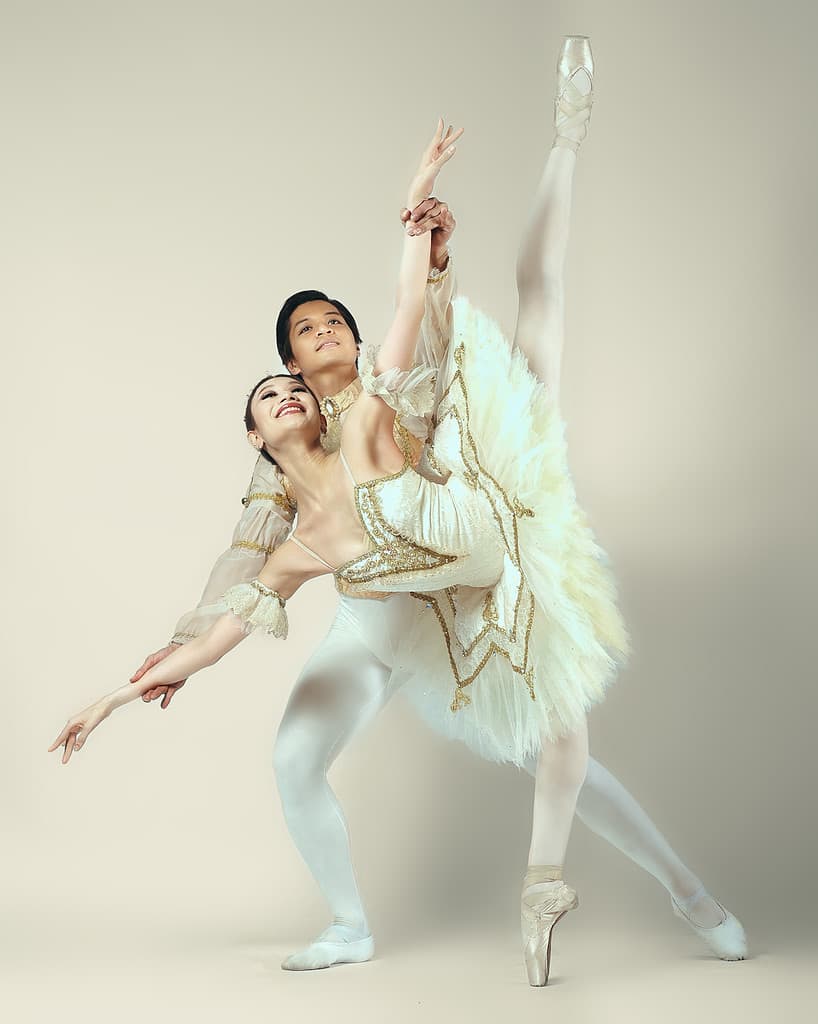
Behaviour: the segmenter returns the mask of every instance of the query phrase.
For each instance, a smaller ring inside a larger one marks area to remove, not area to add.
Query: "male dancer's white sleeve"
[[[450,248],[448,259],[443,269],[432,268],[427,279],[424,312],[415,353],[415,363],[436,368],[440,367],[446,354],[451,337],[453,316],[451,306],[452,297],[455,291],[455,272],[453,256]]]

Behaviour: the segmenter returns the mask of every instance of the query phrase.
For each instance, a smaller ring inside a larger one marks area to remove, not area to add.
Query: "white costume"
[[[435,412],[435,428],[416,471],[407,459],[401,472],[354,485],[356,507],[371,542],[368,553],[334,570],[337,583],[349,594],[369,590],[409,592],[417,601],[402,623],[394,667],[399,686],[436,730],[463,741],[483,757],[522,765],[539,750],[542,736],[552,739],[577,730],[590,706],[599,701],[629,652],[629,639],[617,606],[614,576],[577,502],[566,459],[564,425],[552,397],[528,367],[524,354],[510,345],[495,322],[461,296],[453,301],[453,339],[439,370],[373,373],[374,355],[369,350],[362,355],[361,377],[364,389],[380,396],[399,413]],[[449,664],[450,686],[440,666]]]
[[[307,968],[337,959],[337,951],[322,948],[322,939],[355,940],[369,931],[354,871],[345,816],[326,777],[329,768],[348,743],[378,715],[400,683],[400,672],[393,672],[408,608],[415,612],[416,600],[406,593],[389,595],[374,594],[371,600],[342,595],[331,628],[304,665],[292,689],[276,738],[273,761],[285,820],[299,850],[332,910],[334,923],[312,946],[284,961],[287,967]],[[231,546],[217,559],[198,605],[179,619],[172,640],[181,643],[204,632],[223,611],[219,601],[229,587],[257,576],[268,556],[291,532],[296,511],[283,478],[265,458],[259,456],[243,501],[244,509],[234,531]],[[704,896],[699,878],[687,868],[634,798],[603,765],[591,757],[577,803],[577,817],[647,871],[690,911]],[[454,255],[442,272],[432,270],[426,290],[426,305],[415,361],[432,369],[442,366],[453,328],[451,303],[455,288]],[[322,404],[330,426],[324,442],[328,449],[337,448],[346,410],[362,388],[358,380]],[[445,661],[434,675],[441,688],[451,688],[451,668]],[[411,686],[406,693],[422,713],[422,689]],[[523,766],[533,777],[537,761],[532,754]],[[397,416],[396,436],[412,441]],[[430,460],[427,452],[417,469],[425,473]]]

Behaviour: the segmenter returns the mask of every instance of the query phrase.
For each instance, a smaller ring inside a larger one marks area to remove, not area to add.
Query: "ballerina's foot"
[[[589,40],[585,37],[566,37],[557,65],[557,88],[554,103],[554,122],[555,134],[553,146],[561,146],[576,151],[587,134],[593,99],[593,81],[594,67]]]
[[[691,929],[703,940],[715,955],[724,960],[739,960],[747,958],[747,941],[744,929],[736,917],[702,887],[690,897],[678,900],[671,896],[671,901],[674,913],[688,924]]]
[[[364,962],[373,958],[374,952],[374,941],[373,936],[362,929],[340,924],[332,924],[307,947],[288,956],[281,964],[283,970],[311,970],[324,968],[337,964]]]

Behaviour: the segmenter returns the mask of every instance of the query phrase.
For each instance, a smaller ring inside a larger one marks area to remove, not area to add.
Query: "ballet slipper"
[[[702,939],[716,956],[724,960],[744,960],[747,956],[747,941],[745,932],[741,922],[716,899],[711,897],[723,913],[723,920],[715,926],[705,927],[696,924],[671,894],[670,898],[674,913],[688,924],[691,929]],[[687,902],[691,903],[705,891],[703,886]]]
[[[374,956],[374,940],[371,934],[361,935],[360,930],[346,925],[332,924],[307,947],[288,956],[281,964],[282,969],[295,971],[321,969],[337,964],[365,962]]]

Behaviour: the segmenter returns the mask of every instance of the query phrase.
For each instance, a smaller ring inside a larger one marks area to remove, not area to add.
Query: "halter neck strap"
[[[339,449],[339,454],[343,465],[350,479],[354,486],[357,486],[357,482],[354,477],[352,473],[348,463],[341,449]]]
[[[294,534],[291,534],[289,538],[291,540],[304,551],[320,562],[334,573],[336,571],[334,567],[327,562],[319,555],[305,544],[298,539]]]

